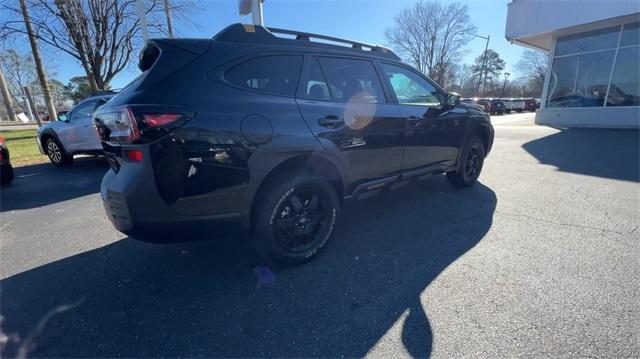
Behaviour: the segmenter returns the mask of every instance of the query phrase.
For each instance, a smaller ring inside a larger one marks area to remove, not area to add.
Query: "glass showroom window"
[[[638,67],[640,56],[638,52],[640,28],[638,23],[624,25],[580,34],[559,37],[556,42],[556,46],[547,94],[546,107],[553,108],[578,107],[626,106],[639,106],[640,78]]]
[[[557,39],[548,91],[547,107],[600,107],[604,105],[618,40],[620,35],[620,27],[615,27],[595,31],[562,37]]]
[[[617,55],[615,67],[608,95],[606,106],[640,106],[640,28],[639,23],[625,25],[620,42],[620,48]]]

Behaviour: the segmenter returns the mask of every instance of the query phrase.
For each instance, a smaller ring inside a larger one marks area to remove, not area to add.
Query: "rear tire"
[[[482,140],[476,136],[472,136],[465,146],[456,171],[450,172],[447,173],[447,178],[450,183],[456,187],[461,188],[465,188],[473,186],[477,181],[482,169],[486,151]]]
[[[333,233],[339,210],[339,201],[335,191],[331,184],[311,174],[290,171],[282,174],[269,182],[264,192],[258,194],[253,225],[253,242],[259,252],[269,260],[281,264],[298,265],[306,262],[318,255]]]
[[[48,138],[45,142],[44,148],[47,155],[52,164],[56,166],[66,166],[70,165],[73,161],[73,156],[66,153],[64,149],[56,139],[52,138]]]

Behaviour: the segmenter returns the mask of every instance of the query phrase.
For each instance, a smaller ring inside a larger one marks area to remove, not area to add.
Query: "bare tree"
[[[28,86],[36,82],[37,76],[33,59],[30,54],[21,54],[14,49],[8,49],[1,54],[0,55],[0,59],[10,93],[16,102],[17,102],[16,96],[21,96],[23,87]]]
[[[79,61],[83,68],[93,91],[101,89],[108,89],[113,78],[128,66],[135,48],[141,47],[143,43],[139,36],[140,27],[134,0],[29,0],[33,25],[37,38],[46,44],[62,51]],[[175,1],[153,0],[145,0],[145,6],[148,22],[154,34],[164,36],[164,26],[165,4],[171,4],[171,12],[178,15],[192,8],[190,0]],[[12,17],[6,17],[0,24],[0,39],[25,32],[24,23]],[[17,10],[9,0],[1,5],[0,9],[8,14]]]
[[[457,92],[464,96],[472,96],[475,92],[475,85],[477,81],[475,76],[470,65],[466,64],[457,64],[457,63],[450,66],[450,77],[447,81],[449,85],[446,89],[452,91]]]
[[[532,92],[533,92],[541,95],[544,84],[547,67],[548,58],[546,53],[533,50],[525,50],[520,59],[516,64],[515,68],[520,74],[523,77],[528,81]]]
[[[418,70],[426,74],[438,83],[444,83],[448,66],[459,61],[464,48],[471,39],[470,34],[477,30],[471,21],[467,5],[460,2],[456,2],[444,5],[438,0],[419,0],[410,7],[405,9],[395,17],[395,23],[393,27],[386,30],[386,38],[391,47],[407,60],[411,62]]]

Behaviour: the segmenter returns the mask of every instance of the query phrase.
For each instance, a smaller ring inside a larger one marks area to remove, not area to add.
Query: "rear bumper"
[[[228,213],[209,216],[186,216],[177,214],[162,198],[157,191],[150,164],[142,162],[131,165],[122,166],[117,173],[111,168],[104,176],[101,185],[101,195],[108,218],[117,230],[135,239],[155,243],[163,243],[187,241],[213,238],[231,234],[248,233],[248,221],[239,213]]]

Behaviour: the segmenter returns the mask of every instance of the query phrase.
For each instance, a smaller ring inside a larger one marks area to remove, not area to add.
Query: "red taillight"
[[[155,114],[143,114],[143,120],[146,125],[153,127],[162,126],[168,124],[177,120],[182,117],[182,114],[172,113],[159,113]]]
[[[136,149],[134,150],[126,150],[126,156],[129,161],[134,162],[141,162],[143,158],[143,155],[141,150]]]
[[[133,112],[131,108],[130,107],[126,107],[126,112],[128,116],[127,115],[130,125],[130,132],[131,142],[133,142],[139,139],[140,137],[140,132]]]

